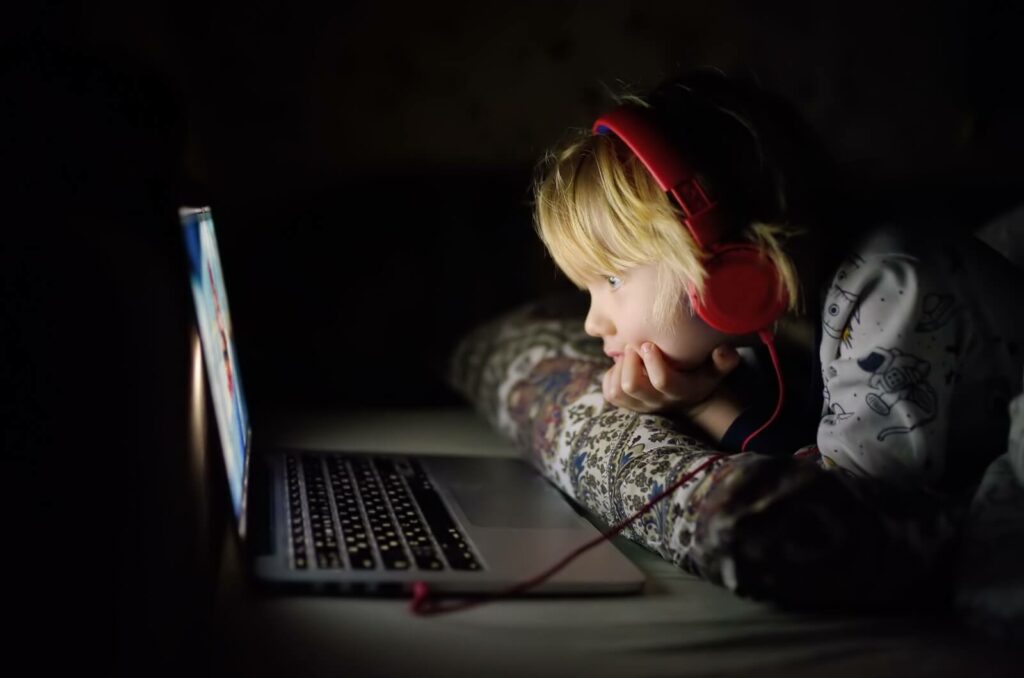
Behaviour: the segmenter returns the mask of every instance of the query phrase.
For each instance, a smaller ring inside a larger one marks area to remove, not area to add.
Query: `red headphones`
[[[640,107],[623,105],[596,120],[592,128],[594,134],[612,133],[625,143],[647,169],[662,189],[672,197],[684,213],[683,223],[692,235],[700,248],[710,256],[705,262],[706,274],[704,303],[699,303],[692,287],[687,290],[691,303],[698,315],[710,326],[726,334],[739,335],[770,329],[773,322],[785,311],[786,303],[781,293],[780,278],[775,264],[754,244],[725,241],[725,228],[716,203],[710,200],[695,173],[675,151],[672,144],[662,135],[650,114]]]

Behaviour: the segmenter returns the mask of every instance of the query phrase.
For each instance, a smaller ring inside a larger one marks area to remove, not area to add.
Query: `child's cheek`
[[[693,370],[707,363],[710,359],[711,352],[724,341],[725,336],[708,327],[701,322],[695,321],[686,325],[670,344],[664,346],[664,353],[667,364],[673,369],[679,371],[688,371]]]

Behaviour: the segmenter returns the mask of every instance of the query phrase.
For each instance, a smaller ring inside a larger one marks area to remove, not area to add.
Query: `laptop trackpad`
[[[453,463],[431,461],[430,467],[444,482],[468,520],[475,526],[529,529],[579,529],[581,520],[564,496],[548,484],[545,479],[519,461],[488,459],[484,460],[459,460]]]

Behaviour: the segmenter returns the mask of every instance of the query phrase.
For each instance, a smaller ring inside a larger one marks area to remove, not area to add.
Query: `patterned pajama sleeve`
[[[601,375],[610,366],[598,343],[583,334],[581,318],[568,315],[560,304],[548,301],[524,307],[477,329],[460,343],[453,355],[449,380],[495,428],[517,443],[529,460],[560,490],[611,526],[629,517],[667,487],[706,464],[703,470],[625,529],[624,535],[690,572],[744,595],[792,607],[877,607],[905,599],[915,591],[906,580],[921,580],[918,560],[890,544],[893,532],[877,507],[885,503],[849,480],[811,463],[747,453],[724,455],[685,424],[661,416],[641,414],[607,404],[601,394]],[[864,571],[891,575],[886,583],[864,576]]]
[[[884,253],[851,258],[836,273],[823,310],[823,340],[820,346],[825,408],[816,439],[826,467],[838,467],[858,476],[876,478],[907,488],[937,485],[943,471],[951,398],[957,366],[957,354],[964,341],[964,327],[951,296],[916,258],[906,255]]]
[[[835,274],[824,305],[820,355],[824,388],[824,409],[816,437],[822,467],[838,473],[847,483],[857,485],[870,503],[884,511],[891,541],[913,549],[920,567],[946,578],[951,576],[958,527],[965,509],[940,487],[946,470],[947,443],[960,359],[970,336],[966,315],[960,312],[939,258],[925,254],[925,259],[902,252],[883,237],[844,262]]]
[[[816,439],[822,465],[865,490],[868,502],[882,509],[894,544],[911,544],[922,566],[947,579],[955,601],[979,617],[989,616],[997,626],[1024,608],[1019,599],[1006,595],[1010,585],[991,595],[1020,563],[1019,550],[1004,546],[1021,532],[1005,528],[1012,514],[1020,518],[1019,482],[1008,472],[1006,437],[1010,424],[1010,400],[1021,392],[1021,350],[1024,334],[1019,296],[1022,272],[975,238],[878,228],[835,273],[824,304],[820,358],[824,388],[824,408]]]

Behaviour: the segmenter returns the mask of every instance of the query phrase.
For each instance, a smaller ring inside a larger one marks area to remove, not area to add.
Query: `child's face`
[[[588,281],[587,287],[591,297],[591,301],[584,328],[589,335],[602,338],[604,342],[604,351],[618,363],[626,350],[631,347],[639,351],[642,344],[648,341],[654,343],[678,370],[691,370],[705,362],[714,348],[728,342],[728,336],[712,328],[691,312],[685,295],[679,300],[665,328],[660,328],[654,320],[653,313],[657,287],[657,267],[653,264],[634,267],[620,277],[601,277]]]

